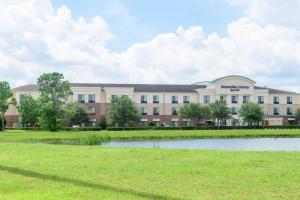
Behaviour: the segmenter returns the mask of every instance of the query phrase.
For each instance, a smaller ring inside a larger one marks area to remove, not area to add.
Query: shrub
[[[0,131],[2,131],[2,125],[1,121],[2,119],[0,115]],[[4,126],[6,126],[6,120],[4,118]]]
[[[111,141],[111,137],[107,135],[103,136],[92,134],[93,135],[88,135],[84,137],[78,138],[75,142],[75,144],[88,145],[99,145],[105,142],[107,142]]]
[[[157,127],[132,127],[121,128],[119,127],[108,127],[107,130],[110,131],[121,131],[148,130],[229,130],[248,129],[300,129],[300,126],[295,126],[288,125],[284,126],[219,126],[221,127],[213,126],[191,126],[187,127],[183,126],[177,127],[161,127],[163,126]]]
[[[99,125],[103,130],[107,129],[108,125],[106,119],[102,120],[99,124]]]

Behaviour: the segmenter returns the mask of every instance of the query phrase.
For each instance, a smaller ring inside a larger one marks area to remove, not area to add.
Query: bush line
[[[105,130],[112,131],[126,131],[153,130],[236,130],[257,129],[300,129],[299,125],[288,125],[284,126],[223,126],[219,127],[213,126],[199,126],[193,127],[195,126],[186,127],[182,126],[178,127],[153,127],[149,126],[149,127],[119,127],[107,127],[107,129]],[[60,129],[62,131],[99,131],[104,130],[100,127],[83,127],[75,128],[69,127],[65,127]],[[21,127],[17,128],[7,128],[7,130],[35,130],[37,131],[44,130],[39,127],[34,128],[32,127]]]

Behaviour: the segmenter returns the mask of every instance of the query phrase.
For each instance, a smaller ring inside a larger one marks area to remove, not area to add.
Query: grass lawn
[[[157,131],[95,132],[61,132],[57,133],[24,131],[8,131],[0,134],[0,200],[10,199],[14,200],[67,199],[163,199],[171,200],[194,199],[300,199],[300,152],[250,152],[228,151],[214,151],[149,148],[117,148],[96,146],[26,143],[49,139],[70,140],[82,137],[88,134],[108,134],[114,139],[140,139],[194,137],[241,137],[250,135],[253,137],[262,136],[266,137],[285,136],[300,137],[300,130],[247,130],[209,131],[197,130],[199,131]]]
[[[0,143],[0,199],[31,199],[132,199],[300,199],[300,153],[276,152],[247,152],[213,151],[181,150],[125,148],[110,148],[95,146],[51,145],[45,144]]]
[[[267,129],[263,130],[160,130],[126,131],[103,131],[93,132],[85,131],[81,132],[63,131],[55,133],[43,131],[28,131],[12,130],[4,132],[5,133],[0,132],[0,142],[32,142],[46,140],[73,140],[90,134],[97,135],[101,135],[105,136],[108,135],[114,140],[136,140],[167,139],[190,138],[222,138],[245,137],[300,137],[300,129]]]

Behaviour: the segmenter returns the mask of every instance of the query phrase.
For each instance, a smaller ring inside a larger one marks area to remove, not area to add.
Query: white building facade
[[[198,83],[190,85],[169,85],[147,84],[102,84],[80,83],[72,83],[71,87],[73,94],[69,99],[70,103],[77,101],[86,105],[91,115],[91,123],[96,125],[106,118],[107,107],[110,105],[111,101],[125,94],[134,101],[140,109],[142,116],[140,123],[146,125],[153,121],[156,125],[175,126],[189,126],[194,124],[188,119],[180,119],[178,112],[180,107],[192,102],[207,105],[217,100],[222,100],[226,102],[231,110],[232,118],[223,123],[226,125],[244,125],[240,118],[239,120],[238,112],[242,104],[250,101],[260,104],[264,112],[265,116],[264,123],[268,125],[281,125],[294,124],[295,120],[294,116],[295,112],[300,106],[300,94],[291,92],[256,86],[255,82],[249,78],[234,75],[224,77],[211,81]],[[25,95],[31,95],[36,98],[40,95],[37,85],[26,85],[14,89],[13,93],[18,102],[22,101]],[[10,128],[20,120],[19,115],[15,107],[11,106],[6,114],[6,119]]]

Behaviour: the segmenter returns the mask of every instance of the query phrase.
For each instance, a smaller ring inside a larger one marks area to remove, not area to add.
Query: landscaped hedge
[[[64,127],[59,130],[61,131],[100,131],[103,129],[100,127],[82,127],[76,128],[68,127]],[[27,130],[38,131],[43,130],[42,128],[38,127],[35,128],[31,127],[20,127],[16,128],[7,128],[7,130]]]
[[[108,127],[107,130],[110,131],[120,131],[147,130],[226,130],[245,129],[300,129],[300,126],[293,126],[289,125],[289,126],[245,126],[223,126],[219,127],[213,126],[203,126],[191,127],[193,126],[187,127],[143,127],[124,127],[126,128],[118,127]]]
[[[292,125],[288,125],[284,126],[251,126],[253,127],[245,126],[223,126],[219,127],[215,126],[202,126],[192,127],[194,126],[186,127],[183,126],[179,127],[160,127],[150,126],[130,127],[124,127],[126,128],[118,127],[108,127],[107,130],[110,131],[129,131],[150,130],[228,130],[249,129],[300,129],[299,125],[296,126]],[[75,128],[69,127],[65,127],[59,130],[64,131],[100,131],[103,129],[100,127],[83,127]],[[37,130],[35,131],[43,130],[39,127],[34,128],[32,127],[21,127],[19,128],[7,128],[7,130]]]

